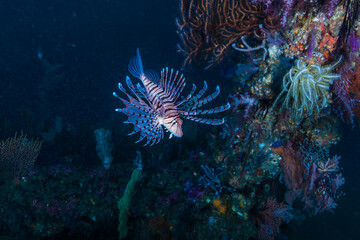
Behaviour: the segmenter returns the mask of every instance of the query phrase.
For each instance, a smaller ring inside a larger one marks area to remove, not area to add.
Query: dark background
[[[51,156],[51,162],[57,161],[56,156],[64,157],[65,153],[73,152],[76,156],[74,161],[87,164],[92,158],[99,164],[95,150],[94,130],[100,128],[110,129],[113,133],[116,154],[121,159],[130,157],[134,158],[136,149],[143,145],[132,144],[139,136],[128,137],[127,133],[132,131],[131,126],[121,123],[127,118],[114,110],[123,104],[111,94],[117,90],[118,82],[125,82],[129,60],[136,54],[136,48],[140,48],[145,69],[152,69],[160,71],[164,66],[181,70],[183,58],[177,51],[176,17],[179,16],[179,1],[137,1],[123,0],[91,1],[87,0],[71,1],[56,0],[44,1],[0,1],[0,137],[5,138],[11,136],[16,132],[24,131],[30,137],[42,136],[54,129],[56,117],[61,117],[65,132],[55,140],[61,145],[61,150],[55,145],[45,142],[37,163],[48,163]],[[209,84],[209,92],[214,90],[217,84],[221,85],[222,95],[217,101],[222,105],[228,94],[217,68],[206,71],[188,68],[184,71],[189,86],[194,82],[200,89],[206,79]],[[179,142],[194,145],[199,132],[206,128],[187,121],[184,125],[184,134],[188,137],[162,143],[157,148],[178,148]],[[47,155],[47,148],[57,152],[57,156]],[[46,68],[50,63],[52,70]],[[42,55],[41,61],[38,54]]]
[[[144,67],[159,70],[166,66],[181,69],[183,58],[177,51],[176,46],[178,42],[175,20],[179,15],[179,2],[166,0],[149,1],[119,0],[85,0],[71,1],[57,0],[39,1],[1,0],[0,5],[0,138],[4,139],[22,130],[31,137],[40,137],[54,127],[56,117],[62,117],[65,131],[53,144],[45,142],[37,164],[51,164],[60,160],[66,152],[73,151],[79,164],[100,164],[96,156],[92,130],[99,128],[111,129],[118,158],[113,161],[131,161],[140,145],[132,144],[138,137],[126,135],[131,129],[121,123],[126,119],[120,114],[113,111],[122,105],[112,96],[112,92],[117,90],[117,82],[123,82],[128,74],[127,65],[131,57],[135,56],[135,50],[139,47],[143,59]],[[330,213],[320,215],[304,221],[302,225],[291,224],[290,239],[360,239],[360,186],[360,135],[358,128],[354,129],[345,128],[343,139],[333,150],[333,154],[342,155],[341,164],[346,183],[343,189],[346,194],[340,202],[334,214]],[[188,83],[194,82],[201,88],[205,78],[209,83],[209,89],[213,89],[217,83],[223,89],[222,94],[226,97],[230,88],[228,81],[220,76],[218,66],[208,70],[184,69]],[[165,142],[152,149],[178,150],[179,141],[195,148],[198,142],[204,141],[197,132],[201,132],[205,127],[185,122],[184,138]],[[49,73],[46,63],[59,67]],[[61,148],[55,144],[61,142]],[[41,61],[38,54],[42,54]]]

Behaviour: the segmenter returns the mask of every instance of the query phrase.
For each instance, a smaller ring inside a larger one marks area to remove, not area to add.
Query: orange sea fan
[[[267,37],[267,31],[272,32],[279,27],[277,16],[273,16],[264,12],[264,4],[251,5],[248,0],[181,0],[181,19],[177,19],[178,33],[181,39],[181,43],[178,47],[179,51],[185,55],[184,66],[195,61],[198,65],[206,63],[208,68],[215,63],[220,62],[232,49],[231,45],[240,41],[241,37],[246,37],[252,35],[259,39],[263,39]]]

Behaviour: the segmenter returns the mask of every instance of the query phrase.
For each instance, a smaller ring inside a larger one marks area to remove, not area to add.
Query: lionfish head
[[[182,137],[183,133],[182,128],[182,123],[183,121],[178,117],[174,118],[164,119],[164,124],[163,124],[168,130],[171,134],[177,137]]]

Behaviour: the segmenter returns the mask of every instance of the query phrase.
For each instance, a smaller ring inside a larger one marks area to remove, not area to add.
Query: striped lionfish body
[[[128,100],[121,98],[114,91],[113,95],[118,98],[125,104],[125,108],[120,108],[115,110],[127,114],[128,120],[124,122],[134,124],[134,130],[129,135],[140,132],[140,138],[137,142],[146,138],[145,146],[150,143],[152,145],[159,142],[164,136],[163,126],[170,132],[170,136],[182,137],[182,118],[188,119],[193,121],[211,125],[220,125],[224,123],[225,119],[208,119],[196,117],[197,115],[212,114],[227,111],[230,107],[229,103],[222,106],[204,110],[198,110],[198,108],[204,105],[217,97],[220,92],[219,86],[216,87],[216,91],[204,98],[201,98],[207,89],[207,85],[204,81],[204,87],[195,95],[196,86],[194,84],[191,91],[185,98],[178,100],[185,86],[185,78],[176,71],[170,70],[168,68],[162,69],[160,77],[156,72],[151,70],[143,71],[142,61],[140,56],[139,49],[137,49],[137,55],[129,61],[129,72],[135,77],[141,80],[142,85],[139,83],[135,85],[131,82],[130,78],[126,76],[126,82],[130,92],[129,94],[120,82],[118,87],[128,98]]]

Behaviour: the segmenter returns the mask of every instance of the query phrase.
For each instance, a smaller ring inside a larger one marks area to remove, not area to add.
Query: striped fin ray
[[[160,141],[163,137],[163,131],[161,125],[157,122],[155,117],[147,112],[143,111],[140,110],[136,108],[131,108],[133,109],[122,109],[121,112],[122,112],[128,116],[128,120],[123,123],[130,123],[134,125],[134,130],[128,135],[132,135],[138,132],[140,132],[140,137],[138,141],[135,142],[139,142],[145,138],[146,138],[146,145],[150,143],[154,144]]]
[[[165,78],[165,70],[164,67],[161,71],[161,74],[160,79],[161,77],[160,83],[160,87],[163,89],[165,89],[167,84],[167,78]]]
[[[175,101],[176,101],[180,95],[184,88],[186,84],[185,79],[183,76],[183,74],[182,73],[177,81],[177,82],[176,86],[171,90],[174,90],[172,94],[169,96]],[[175,76],[174,79],[176,79],[178,74],[178,71],[177,71]]]
[[[225,119],[224,118],[222,119],[210,119],[202,118],[191,116],[185,116],[185,118],[193,121],[205,124],[212,125],[220,125],[224,123],[225,123]]]
[[[119,82],[119,89],[128,97],[129,101],[126,100],[120,97],[115,93],[112,94],[122,101],[126,106],[115,110],[125,114],[129,118],[123,123],[130,123],[134,125],[134,129],[129,135],[136,134],[134,133],[140,132],[140,139],[136,142],[139,142],[146,138],[146,142],[145,145],[158,143],[163,137],[163,131],[162,127],[157,120],[156,115],[156,111],[147,103],[140,98],[137,91],[141,91],[141,88],[135,87],[132,83],[128,77],[127,80],[127,84],[132,93],[138,98],[136,99],[126,92],[126,90]],[[143,93],[139,93],[144,97]]]
[[[146,109],[146,107],[144,108],[143,109],[142,104],[132,104],[139,101],[126,92],[125,88],[123,87],[121,83],[119,83],[118,86],[119,89],[127,96],[130,101],[128,101],[120,97],[114,92],[113,91],[113,96],[117,97],[119,99],[123,102],[126,107],[130,106],[131,107],[135,107],[144,110]],[[117,111],[119,110],[118,108]]]
[[[138,85],[135,87],[128,76],[126,76],[126,82],[128,87],[134,95],[135,95],[139,98],[142,98],[147,99],[147,95],[146,92],[143,92],[142,89],[139,88],[139,85]]]
[[[170,93],[171,87],[171,86],[175,80],[169,77],[169,71],[168,67],[164,68],[163,68],[161,72],[161,86],[165,93],[168,94]],[[172,75],[172,68],[171,71],[170,75]]]
[[[202,110],[195,110],[187,112],[181,113],[185,116],[195,115],[208,114],[213,114],[223,112],[229,109],[230,108],[230,104],[228,103],[225,105],[224,105],[210,109]]]
[[[136,86],[139,92],[147,99],[149,98],[148,93],[147,93],[145,88],[138,83]]]
[[[193,107],[191,108],[194,109],[195,109],[200,107],[208,103],[214,99],[220,94],[220,90],[219,86],[216,86],[216,91],[213,93],[195,103]]]
[[[183,102],[184,103],[189,103],[191,105],[190,108],[191,109],[198,100],[199,99],[201,98],[206,91],[207,89],[207,84],[205,80],[204,82],[204,86],[197,94],[193,96],[189,99],[188,100]]]
[[[165,95],[161,87],[157,84],[147,79],[145,79],[144,82],[145,89],[144,87],[143,90],[140,88],[138,88],[142,91],[146,89],[146,93],[144,92],[143,92],[147,97],[147,99],[152,106],[156,105],[156,102],[158,98],[158,96],[165,96]]]
[[[143,145],[145,146],[149,144],[151,144],[148,146],[151,146],[155,144],[159,143],[159,142],[163,137],[163,130],[160,125],[161,124],[157,124],[157,126],[154,125],[149,127],[152,128],[148,130],[152,130],[147,134],[146,135],[147,140],[146,143]]]
[[[159,142],[163,137],[163,131],[159,123],[158,123],[151,125],[147,125],[142,128],[136,129],[139,131],[141,131],[140,138],[134,143],[137,143],[141,141],[146,138],[146,143],[143,145],[145,146],[149,144],[151,146]]]
[[[176,106],[179,106],[188,101],[193,95],[196,90],[196,86],[194,83],[191,91],[188,95],[187,97],[180,101],[181,102],[176,103]]]
[[[136,99],[126,92],[125,88],[123,87],[121,83],[119,83],[118,86],[121,91],[128,97],[129,101],[127,101],[120,97],[114,92],[113,95],[122,101],[126,106],[127,107],[133,107],[146,112],[149,114],[154,114],[153,110],[150,108],[148,104],[143,101],[140,97],[136,95],[136,97],[139,99]],[[120,111],[120,109],[115,109],[118,111]]]
[[[174,102],[179,97],[185,86],[185,79],[182,73],[179,77],[179,71],[174,72],[173,68],[169,71],[168,67],[162,69],[161,73],[161,77],[160,86],[163,90],[167,96],[169,96]]]

